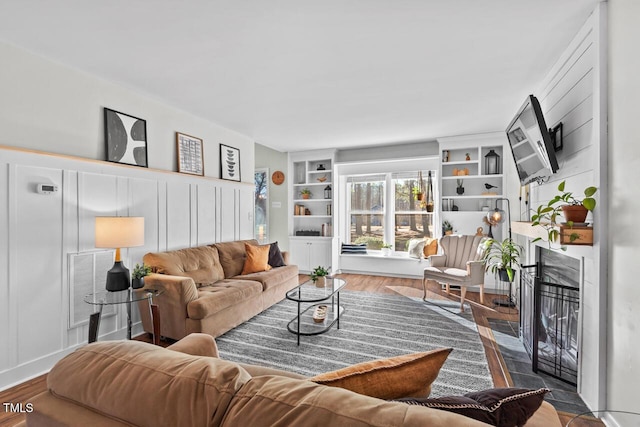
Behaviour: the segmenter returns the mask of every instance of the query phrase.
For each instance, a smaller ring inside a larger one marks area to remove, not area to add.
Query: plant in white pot
[[[310,276],[312,281],[316,284],[317,287],[325,287],[326,285],[326,281],[325,277],[329,274],[329,271],[325,268],[321,266],[315,267],[312,271]]]
[[[383,256],[388,256],[390,255],[392,251],[393,245],[392,245],[388,243],[383,243],[381,247],[381,252]]]

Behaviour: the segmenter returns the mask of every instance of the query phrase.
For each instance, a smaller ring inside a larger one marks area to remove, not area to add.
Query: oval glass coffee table
[[[333,325],[337,323],[337,329],[341,328],[339,323],[341,315],[344,311],[344,307],[340,306],[340,291],[347,285],[344,279],[327,277],[325,287],[318,287],[310,280],[298,286],[287,293],[285,298],[297,302],[297,316],[288,323],[287,327],[289,331],[297,335],[297,344],[300,345],[300,335],[308,336],[321,334],[328,331]],[[327,305],[326,318],[321,322],[314,321],[313,316],[315,308],[321,305]],[[311,304],[303,309],[302,304]]]

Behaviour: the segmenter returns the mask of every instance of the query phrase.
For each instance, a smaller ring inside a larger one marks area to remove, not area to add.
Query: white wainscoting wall
[[[57,155],[0,147],[0,276],[0,390],[45,372],[59,359],[77,347],[87,342],[88,322],[69,329],[69,253],[94,251],[94,217],[108,215],[145,217],[145,246],[122,250],[124,263],[131,269],[147,252],[168,250],[253,237],[253,184],[234,182]],[[116,315],[104,318],[100,326],[100,339],[124,339],[126,335],[126,309],[118,305]],[[47,195],[38,193],[35,186],[40,183],[55,184],[59,190]],[[136,312],[134,334],[142,331]]]

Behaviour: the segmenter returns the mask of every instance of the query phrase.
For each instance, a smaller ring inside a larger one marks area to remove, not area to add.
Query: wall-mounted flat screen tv
[[[515,162],[521,184],[524,185],[534,181],[541,183],[558,170],[558,164],[550,134],[545,122],[539,103],[535,96],[529,95],[507,128],[506,132]]]

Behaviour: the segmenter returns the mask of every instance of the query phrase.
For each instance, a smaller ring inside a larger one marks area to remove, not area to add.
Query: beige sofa
[[[93,426],[102,427],[147,426],[192,426],[225,427],[248,426],[256,427],[313,426],[486,426],[488,425],[454,413],[396,402],[389,402],[343,389],[316,384],[298,375],[269,368],[234,363],[217,358],[217,349],[213,337],[202,334],[194,334],[166,349],[136,341],[98,342],[80,348],[57,363],[47,377],[48,390],[31,399],[33,410],[20,426],[37,427]],[[545,402],[526,423],[526,427],[561,427],[558,415],[552,406]]]
[[[193,332],[205,333],[216,337],[246,321],[267,308],[285,298],[285,293],[299,284],[297,265],[287,265],[256,273],[241,275],[246,257],[245,244],[258,245],[256,240],[248,240],[218,243],[208,246],[203,246],[172,251],[146,254],[143,259],[144,263],[150,266],[155,274],[145,277],[145,288],[163,289],[163,294],[153,300],[158,305],[160,316],[160,335],[178,340]],[[139,305],[144,330],[150,333],[154,331],[148,307],[144,301]],[[288,254],[283,252],[285,264],[288,260]]]

